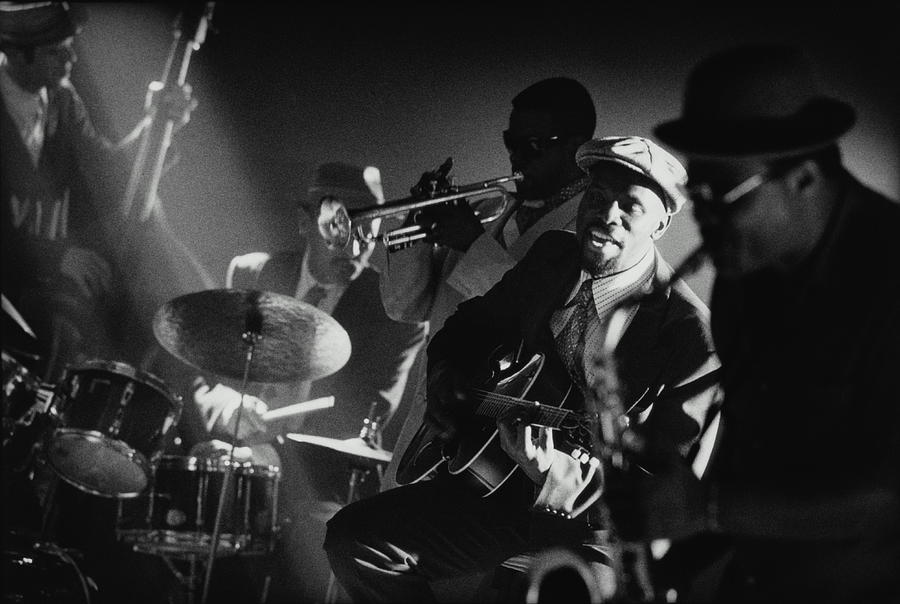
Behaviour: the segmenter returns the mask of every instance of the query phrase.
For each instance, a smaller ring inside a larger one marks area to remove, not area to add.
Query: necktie
[[[324,287],[318,284],[310,288],[304,296],[302,301],[313,306],[317,307],[327,293]]]
[[[34,164],[38,164],[44,140],[44,130],[43,117],[45,109],[41,98],[39,97],[38,103],[33,114],[25,142],[31,156]]]
[[[592,280],[588,279],[582,284],[573,300],[570,304],[574,309],[568,321],[556,338],[557,349],[574,382],[579,385],[584,385],[585,381],[583,357],[585,341],[585,335],[589,320],[594,307],[592,289]]]

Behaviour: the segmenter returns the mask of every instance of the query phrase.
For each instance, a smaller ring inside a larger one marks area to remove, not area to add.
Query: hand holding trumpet
[[[416,225],[423,230],[425,242],[445,246],[461,252],[466,252],[474,241],[485,231],[481,222],[466,199],[460,198],[446,203],[427,207],[417,211],[410,212],[404,226]],[[453,185],[450,173],[453,165],[452,158],[447,158],[437,169],[423,173],[417,184],[410,189],[411,196],[426,199],[435,197],[443,192],[452,190]]]
[[[520,173],[462,186],[453,186],[448,175],[453,163],[448,158],[438,169],[424,174],[417,185],[413,187],[411,197],[387,202],[371,207],[348,210],[337,200],[322,204],[317,220],[319,232],[329,247],[344,248],[353,240],[370,241],[379,238],[390,252],[396,251],[423,240],[465,251],[484,230],[482,224],[496,220],[508,206],[509,193],[503,185],[524,178]],[[404,226],[378,236],[361,227],[368,221],[403,214],[407,216]],[[491,206],[492,213],[484,213],[470,206],[473,198],[478,198],[476,206]],[[488,204],[485,195],[493,194],[493,201],[500,200],[500,204]]]
[[[430,207],[419,212],[414,217],[415,224],[419,225],[426,233],[424,242],[445,246],[461,252],[466,252],[472,244],[485,230],[480,220],[471,206],[465,199],[456,199],[444,205]]]

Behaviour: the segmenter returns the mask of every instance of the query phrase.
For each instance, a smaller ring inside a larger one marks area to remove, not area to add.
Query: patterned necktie
[[[318,307],[319,304],[325,296],[327,292],[325,288],[318,284],[310,288],[304,296],[302,301],[313,306]]]
[[[592,285],[593,281],[589,279],[584,281],[569,306],[574,306],[571,316],[566,324],[556,337],[556,343],[557,349],[574,382],[582,387],[585,383],[583,357],[585,342],[585,336],[591,314],[595,313],[593,301]]]

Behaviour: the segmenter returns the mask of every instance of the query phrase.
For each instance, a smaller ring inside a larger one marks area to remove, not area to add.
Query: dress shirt
[[[4,62],[0,66],[0,88],[7,110],[13,121],[30,155],[35,166],[37,166],[44,141],[46,128],[47,118],[48,95],[46,87],[42,87],[37,93],[31,93],[21,88],[11,77]]]
[[[588,383],[594,375],[593,360],[587,351],[599,350],[604,343],[611,314],[618,305],[634,294],[649,286],[656,269],[656,259],[655,248],[651,248],[635,265],[624,271],[611,275],[593,279],[592,288],[594,303],[597,313],[588,322],[585,332],[585,353],[582,359]],[[565,305],[551,315],[551,330],[556,338],[568,321],[574,309],[573,300],[584,282],[591,279],[591,275],[582,270],[580,278],[573,288]],[[637,311],[639,305],[634,305],[629,311],[625,322],[616,337],[620,338],[627,328]],[[617,342],[610,342],[614,346]]]

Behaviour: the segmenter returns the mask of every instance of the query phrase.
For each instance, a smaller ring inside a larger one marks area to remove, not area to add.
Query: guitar
[[[586,413],[569,409],[581,396],[567,379],[565,385],[557,383],[546,375],[544,354],[537,353],[523,362],[511,353],[501,356],[495,351],[492,364],[492,374],[484,386],[470,389],[477,401],[472,418],[459,426],[459,435],[450,444],[439,438],[441,432],[426,422],[421,426],[404,452],[397,469],[397,483],[403,485],[432,477],[445,463],[448,473],[463,479],[485,498],[495,492],[519,467],[501,448],[496,419],[515,407],[527,411],[530,424],[560,430],[566,437],[560,441],[561,448],[572,447],[572,457],[587,459],[596,418]]]

